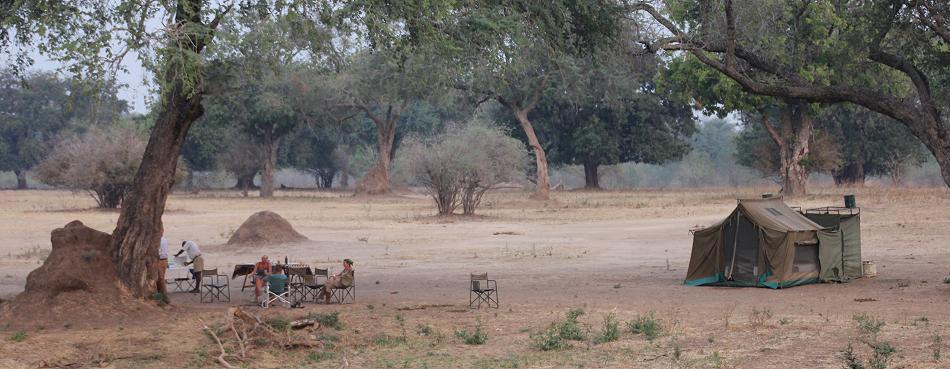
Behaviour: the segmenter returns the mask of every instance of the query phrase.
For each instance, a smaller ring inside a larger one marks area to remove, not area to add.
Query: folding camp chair
[[[317,302],[319,293],[323,288],[329,276],[328,269],[314,269],[314,275],[303,276],[303,284],[301,285],[302,293],[299,295],[302,297],[302,301],[306,301],[308,297],[312,299],[313,302]]]
[[[353,273],[353,282],[350,286],[346,287],[339,288],[335,288],[330,291],[331,295],[331,299],[335,301],[340,304],[352,303],[355,302],[356,295],[355,290],[355,270]]]
[[[190,277],[178,277],[170,280],[166,280],[166,284],[173,284],[176,291],[181,292],[187,292],[193,290],[195,281],[194,281],[193,277],[189,276]]]
[[[495,280],[489,280],[486,272],[482,274],[470,274],[470,280],[471,284],[470,289],[470,308],[480,308],[481,304],[485,303],[491,308],[499,308],[497,284]]]
[[[200,285],[201,286],[200,291],[201,292],[200,299],[201,302],[225,301],[230,302],[230,295],[229,276],[218,273],[217,269],[212,269],[210,270],[203,270]]]
[[[265,288],[266,294],[264,299],[261,303],[261,306],[265,308],[269,308],[271,304],[277,301],[285,303],[288,308],[294,305],[290,290],[286,281],[276,282],[268,278]]]

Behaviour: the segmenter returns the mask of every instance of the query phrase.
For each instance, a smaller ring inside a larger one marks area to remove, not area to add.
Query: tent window
[[[818,270],[818,248],[816,244],[809,245],[795,244],[795,251],[793,269],[794,272],[812,272]]]
[[[774,215],[781,216],[782,214],[781,212],[774,208],[766,208],[767,211]]]

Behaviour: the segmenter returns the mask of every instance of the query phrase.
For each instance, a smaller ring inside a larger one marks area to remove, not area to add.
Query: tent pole
[[[732,280],[735,264],[737,247],[737,243],[738,235],[740,224],[739,219],[740,215],[740,211],[738,209],[736,212],[736,225],[734,235],[734,244],[732,257],[731,264],[729,270],[729,274],[726,279],[728,280]]]

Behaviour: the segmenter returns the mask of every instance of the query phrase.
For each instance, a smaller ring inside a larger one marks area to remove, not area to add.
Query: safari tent
[[[764,198],[760,199],[740,199],[736,208],[727,218],[711,226],[695,231],[690,261],[685,285],[708,285],[753,286],[779,288],[823,281],[839,281],[859,277],[861,273],[859,218],[853,214],[833,214],[829,212],[816,212],[813,220],[800,212],[789,207],[779,198]]]

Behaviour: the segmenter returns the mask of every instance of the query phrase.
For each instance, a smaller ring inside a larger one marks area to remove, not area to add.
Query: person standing
[[[202,272],[204,269],[204,261],[199,246],[193,241],[187,240],[182,242],[182,249],[173,256],[178,256],[185,252],[190,260],[184,264],[186,266],[193,265],[192,272],[195,277],[195,288],[189,292],[194,293],[199,293],[202,277]]]
[[[165,275],[168,268],[168,239],[161,236],[158,256],[159,260],[156,268],[158,276],[157,281],[157,291],[166,297],[166,300],[168,296]]]

